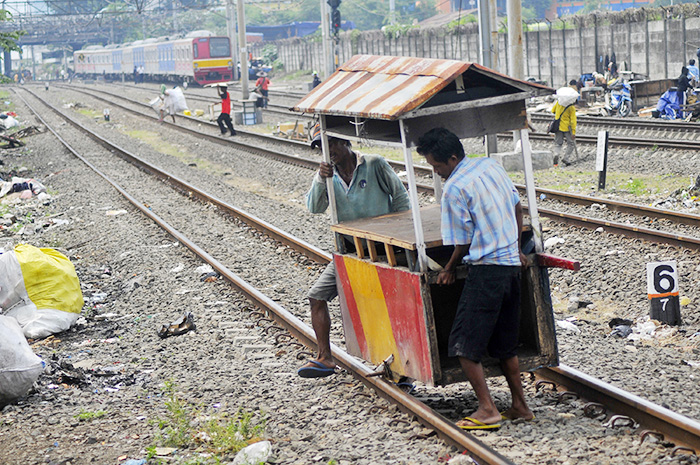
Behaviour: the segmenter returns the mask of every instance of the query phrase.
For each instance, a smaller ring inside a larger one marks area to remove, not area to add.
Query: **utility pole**
[[[333,43],[332,64],[331,73],[337,69],[338,65],[339,53],[338,49],[339,39],[338,35],[341,28],[341,16],[339,6],[342,0],[327,0],[328,5],[331,7],[331,12],[330,16],[331,22],[331,27]]]
[[[394,25],[396,21],[395,16],[395,0],[390,0],[389,4],[389,8],[390,12],[389,15],[390,25]]]
[[[508,43],[509,73],[513,78],[524,80],[524,69],[522,33],[522,13],[521,0],[507,0]],[[520,131],[513,131],[513,140],[515,148],[520,140]]]
[[[238,60],[237,53],[238,48],[237,45],[237,38],[235,32],[235,14],[233,6],[233,0],[227,0],[226,5],[226,14],[227,32],[230,42],[230,47],[232,59],[232,79],[236,81],[238,72],[237,65]],[[243,71],[242,67],[240,71]]]
[[[478,0],[479,28],[481,59],[481,64],[489,69],[495,67],[492,58],[491,27],[490,0]],[[497,152],[497,141],[495,135],[487,135],[485,138],[486,152],[487,156]]]
[[[243,0],[237,0],[238,26],[238,33],[240,52],[241,74],[241,85],[242,99],[246,101],[249,97],[248,83],[248,65],[246,33],[245,18],[244,4]]]
[[[331,53],[330,25],[329,16],[330,15],[329,6],[325,0],[320,0],[321,21],[323,53],[323,80],[327,79],[333,72],[332,65],[333,61]]]

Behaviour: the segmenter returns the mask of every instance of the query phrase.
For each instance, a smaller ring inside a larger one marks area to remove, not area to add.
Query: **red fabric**
[[[230,114],[231,103],[230,102],[230,96],[228,92],[226,92],[224,96],[222,98],[222,109],[221,113],[224,114]]]
[[[259,77],[261,78],[258,78],[255,84],[256,87],[260,85],[262,90],[268,90],[269,85],[270,81],[268,78],[264,77]]]

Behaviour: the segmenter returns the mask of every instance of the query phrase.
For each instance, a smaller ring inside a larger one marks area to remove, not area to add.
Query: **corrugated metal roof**
[[[405,57],[357,55],[337,69],[335,73],[305,96],[292,110],[307,113],[353,116],[376,119],[393,120],[419,107],[471,67],[486,71],[486,75],[497,76],[519,87],[546,87],[518,81],[472,63],[458,61]]]

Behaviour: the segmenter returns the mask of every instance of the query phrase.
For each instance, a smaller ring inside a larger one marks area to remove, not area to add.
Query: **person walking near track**
[[[503,168],[490,158],[467,159],[460,139],[446,128],[434,128],[419,138],[417,150],[445,181],[441,202],[441,235],[445,246],[454,245],[454,250],[448,262],[437,278],[437,285],[449,285],[455,283],[455,268],[464,261],[468,272],[448,341],[448,356],[458,358],[464,372],[475,392],[478,402],[478,410],[456,423],[459,427],[467,430],[500,428],[500,420],[511,419],[533,420],[534,416],[524,398],[517,353],[519,329],[521,268],[527,267],[527,259],[520,249],[520,235],[522,227],[522,209],[517,191]],[[481,359],[488,353],[499,360],[512,395],[512,406],[500,414],[487,387]]]
[[[230,136],[235,136],[236,132],[233,126],[230,114],[231,108],[230,95],[227,91],[227,86],[219,86],[217,88],[219,96],[221,99],[221,112],[217,120],[218,125],[220,129],[222,135],[226,135],[226,129],[224,126],[224,123],[228,129]]]
[[[328,140],[331,164],[322,162],[306,197],[307,207],[311,213],[324,213],[329,205],[326,178],[332,178],[336,204],[338,221],[346,221],[408,210],[410,206],[407,192],[399,178],[383,157],[372,155],[362,155],[353,151],[350,141],[331,137]],[[338,294],[335,275],[335,266],[331,261],[307,294],[310,303],[312,326],[316,335],[318,346],[318,359],[309,361],[297,371],[298,375],[307,378],[325,377],[334,374],[335,364],[331,355],[330,340],[330,317],[327,303],[335,298]]]

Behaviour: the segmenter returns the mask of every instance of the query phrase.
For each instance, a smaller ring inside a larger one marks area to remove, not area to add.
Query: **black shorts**
[[[463,357],[478,363],[487,354],[502,361],[517,355],[520,312],[520,290],[521,270],[520,266],[476,265],[470,265],[449,338],[448,353],[449,357]]]

